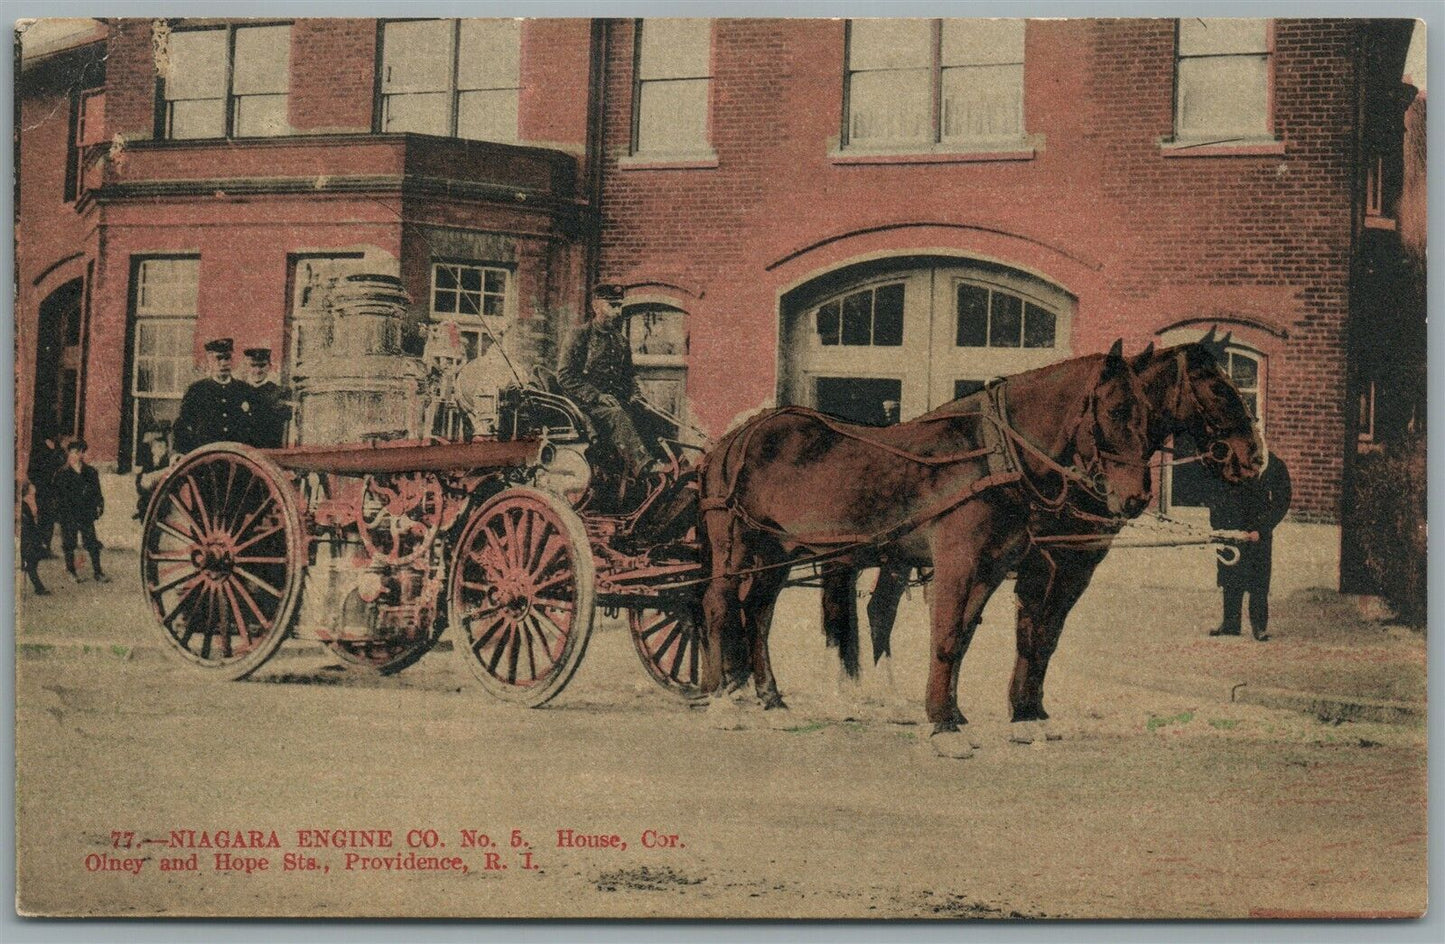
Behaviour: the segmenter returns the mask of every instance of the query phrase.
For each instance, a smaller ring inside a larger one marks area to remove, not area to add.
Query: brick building
[[[916,415],[992,377],[1103,348],[1119,336],[1132,348],[1196,338],[1214,324],[1232,333],[1231,371],[1295,473],[1297,515],[1336,522],[1361,428],[1362,348],[1414,343],[1409,330],[1371,331],[1367,322],[1392,286],[1362,276],[1366,243],[1391,230],[1401,190],[1404,112],[1414,91],[1400,82],[1412,23],[1386,20],[1239,20],[861,21],[803,20],[261,21],[112,20],[87,43],[26,60],[21,77],[17,419],[22,459],[33,430],[84,431],[99,459],[123,470],[143,428],[171,411],[210,335],[270,346],[290,371],[309,285],[348,266],[399,273],[414,301],[413,322],[496,318],[521,362],[547,363],[576,318],[589,280],[624,283],[636,356],[649,392],[713,432],[766,402],[802,402],[869,422]],[[1196,487],[1183,474],[1167,485],[1170,502],[1188,505]]]

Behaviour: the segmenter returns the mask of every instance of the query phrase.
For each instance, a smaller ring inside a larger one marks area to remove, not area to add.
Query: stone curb
[[[1392,724],[1415,724],[1424,722],[1428,706],[1423,702],[1403,702],[1368,698],[1361,696],[1330,694],[1254,685],[1247,682],[1232,683],[1221,679],[1203,676],[1189,676],[1165,684],[1153,680],[1131,681],[1112,679],[1115,683],[1169,694],[1205,698],[1225,703],[1248,704],[1260,707],[1293,711],[1313,716],[1324,722],[1370,722]]]

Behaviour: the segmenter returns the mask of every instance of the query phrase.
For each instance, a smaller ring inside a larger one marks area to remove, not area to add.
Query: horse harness
[[[821,424],[837,434],[920,465],[938,467],[983,460],[984,472],[960,490],[888,527],[872,533],[833,533],[789,534],[782,529],[752,517],[736,499],[736,477],[730,482],[726,496],[702,499],[701,514],[725,512],[749,527],[797,547],[827,548],[804,557],[748,569],[728,576],[737,576],[840,557],[863,547],[881,547],[948,513],[987,490],[1022,482],[1040,504],[1053,513],[1066,513],[1090,520],[1113,523],[1119,519],[1099,517],[1069,504],[1071,485],[1102,501],[1108,501],[1103,463],[1142,465],[1143,460],[1106,450],[1101,444],[1097,389],[1091,392],[1065,440],[1074,442],[1086,417],[1093,421],[1088,436],[1093,450],[1083,466],[1062,464],[1013,426],[1009,416],[1006,393],[1007,379],[991,382],[981,393],[984,409],[922,418],[917,422],[943,422],[971,416],[980,420],[976,432],[981,445],[973,449],[939,455],[925,455],[905,450],[854,431],[825,414],[805,407],[784,407],[753,424],[725,450],[721,462],[738,447],[745,456],[753,435],[769,420],[778,415],[801,415]],[[1022,450],[1063,480],[1057,495],[1046,496],[1019,456]]]

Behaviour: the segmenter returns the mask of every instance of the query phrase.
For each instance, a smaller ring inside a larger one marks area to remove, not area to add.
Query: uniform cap
[[[623,286],[615,283],[602,283],[595,286],[592,293],[594,298],[610,301],[622,301],[624,297],[625,293]]]
[[[260,365],[269,364],[271,360],[271,352],[269,348],[248,348],[244,352],[246,359],[253,364]]]
[[[213,354],[229,356],[233,353],[234,345],[234,340],[231,338],[218,338],[207,342],[204,346],[205,351]]]

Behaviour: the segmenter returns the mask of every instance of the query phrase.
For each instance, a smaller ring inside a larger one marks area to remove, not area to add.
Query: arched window
[[[688,344],[686,312],[665,303],[644,302],[626,305],[624,314],[640,391],[652,405],[674,417],[684,418],[686,406],[685,397]]]
[[[782,302],[779,400],[811,407],[856,422],[879,425],[906,420],[980,389],[988,379],[1041,367],[1069,356],[1074,299],[1062,288],[1029,273],[990,261],[924,255],[868,260],[829,271],[787,293]]]

